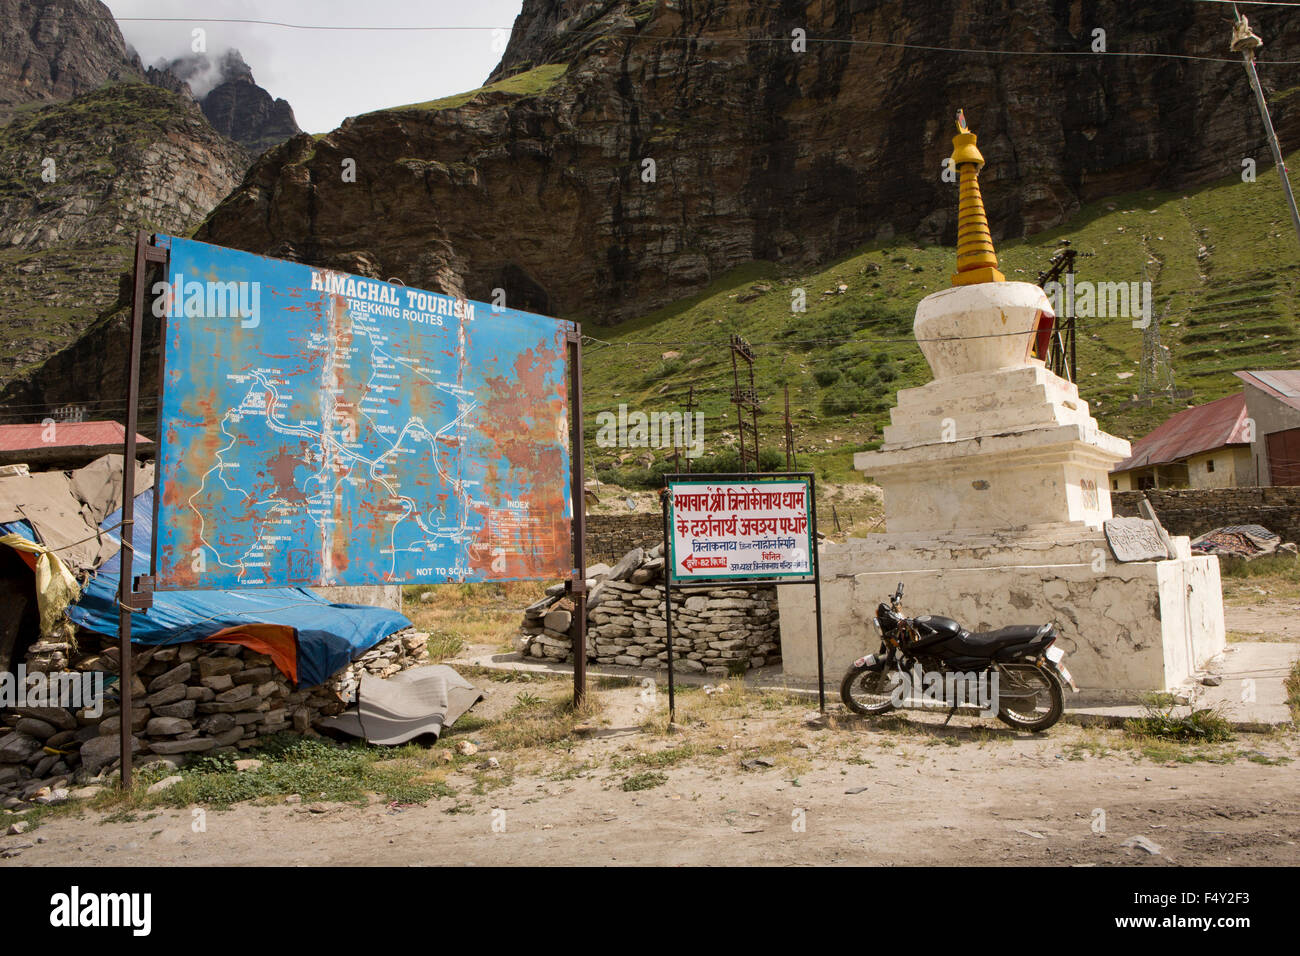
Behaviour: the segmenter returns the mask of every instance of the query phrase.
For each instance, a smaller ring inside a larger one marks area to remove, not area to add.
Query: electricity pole
[[[1251,86],[1254,92],[1275,161],[1276,166],[1298,238],[1300,238],[1300,217],[1279,142],[1273,126],[1255,64],[1256,50],[1263,45],[1263,41],[1253,32],[1246,17],[1241,15],[1234,4],[1234,13],[1237,19],[1233,29],[1232,51],[1241,53]]]

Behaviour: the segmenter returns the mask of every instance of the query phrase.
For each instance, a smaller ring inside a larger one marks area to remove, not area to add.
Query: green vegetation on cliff
[[[568,64],[564,63],[542,65],[480,88],[429,101],[388,108],[378,112],[388,112],[404,110],[439,110],[455,108],[463,105],[476,95],[486,92],[496,92],[522,96],[541,94],[550,89],[566,71]]]
[[[738,333],[754,346],[757,390],[764,409],[759,421],[761,449],[783,455],[783,388],[788,384],[799,463],[841,478],[850,475],[852,451],[876,446],[898,389],[928,382],[931,373],[910,332],[918,300],[949,285],[954,263],[953,249],[898,241],[870,244],[817,271],[793,271],[772,263],[754,263],[734,269],[697,295],[611,329],[585,328],[595,339],[584,351],[588,469],[597,476],[636,485],[650,479],[645,451],[596,447],[597,414],[625,403],[630,411],[679,411],[692,385],[705,418],[705,452],[713,456],[735,445],[736,427],[729,336]],[[1143,335],[1128,316],[1078,318],[1079,389],[1103,428],[1127,438],[1138,438],[1172,413],[1190,404],[1201,404],[1238,390],[1237,369],[1295,367],[1300,361],[1300,243],[1293,232],[1276,173],[1271,167],[1250,184],[1235,178],[1192,190],[1133,192],[1090,205],[1065,226],[1022,239],[997,244],[1002,268],[1008,279],[1034,282],[1064,238],[1078,251],[1076,281],[1133,283],[1148,278],[1177,387],[1193,389],[1191,400],[1158,399],[1149,407],[1125,406],[1139,388]],[[807,312],[791,311],[796,290],[803,290]]]

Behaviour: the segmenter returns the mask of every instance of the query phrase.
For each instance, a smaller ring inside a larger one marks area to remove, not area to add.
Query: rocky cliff
[[[204,78],[204,85],[194,91],[205,116],[219,133],[240,144],[254,157],[301,132],[290,106],[285,100],[273,97],[255,82],[252,71],[238,50],[230,49],[214,59],[202,54],[176,59],[167,64],[161,73],[174,75],[184,82]]]
[[[527,0],[494,81],[474,95],[358,116],[318,141],[302,136],[262,156],[240,189],[216,210],[200,235],[210,241],[486,298],[502,286],[513,304],[597,322],[616,322],[693,293],[735,264],[756,259],[806,264],[903,231],[930,241],[953,241],[955,229],[952,187],[940,179],[956,108],[964,107],[990,163],[982,183],[997,236],[1020,235],[1061,223],[1090,198],[1141,188],[1177,188],[1239,171],[1246,155],[1267,167],[1269,155],[1240,62],[1227,57],[1224,12],[1213,5],[1026,0],[938,2],[871,0],[756,5],[722,0]],[[1300,19],[1263,11],[1256,20],[1270,59],[1298,59]],[[1300,142],[1300,98],[1278,95],[1273,104],[1280,133]],[[1300,84],[1300,68],[1262,65],[1265,82],[1281,92]],[[1178,54],[1187,60],[1092,54],[1095,29],[1104,29],[1110,52]],[[943,48],[1057,52],[1053,57],[954,53]],[[794,30],[806,30],[806,52],[793,49]],[[356,161],[355,183],[340,174],[347,159]]]
[[[142,78],[139,61],[127,46],[109,9],[98,0],[0,0],[0,123],[6,122],[23,104],[60,102],[114,80]]]
[[[137,229],[187,234],[239,183],[254,154],[299,132],[289,106],[260,88],[237,51],[228,51],[214,62],[196,56],[144,69],[120,33],[108,8],[96,0],[0,0],[0,275],[0,385],[29,370],[77,338],[117,300],[120,275],[130,262],[130,246]],[[213,73],[197,104],[189,82],[199,65]],[[113,363],[113,343],[105,355],[81,356],[86,364]],[[71,389],[72,397],[93,401],[99,392]],[[37,418],[46,410],[32,405]]]
[[[595,322],[618,322],[696,293],[736,264],[764,260],[795,276],[869,241],[910,233],[924,243],[954,238],[955,186],[941,179],[956,107],[965,107],[989,164],[981,182],[998,237],[1031,233],[1065,221],[1086,201],[1130,191],[1180,188],[1239,173],[1243,156],[1271,165],[1241,62],[1226,56],[1227,21],[1213,5],[1024,0],[921,2],[865,0],[757,5],[719,0],[572,1],[527,0],[501,63],[483,89],[356,117],[322,138],[300,135],[262,154],[239,187],[198,231],[203,240],[485,299],[500,286],[513,306]],[[47,404],[120,394],[121,314],[108,309],[85,338],[0,395],[0,404]],[[1300,145],[1300,68],[1261,64],[1283,142]],[[1268,41],[1264,60],[1300,60],[1300,20],[1266,9],[1254,21]],[[1095,29],[1104,29],[1111,52],[1175,54],[1183,59],[1092,54]],[[1055,52],[1051,57],[959,53],[944,48]],[[806,51],[791,48],[795,29],[807,30]],[[1142,269],[1136,254],[1125,275]]]
[[[213,130],[191,99],[142,83],[113,84],[78,96],[65,103],[25,110],[0,129],[0,357],[0,382],[41,360],[76,338],[118,295],[119,275],[129,267],[136,229],[188,234],[239,181],[250,160],[243,150]]]

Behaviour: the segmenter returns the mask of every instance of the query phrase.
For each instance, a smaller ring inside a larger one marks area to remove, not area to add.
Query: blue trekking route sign
[[[155,285],[154,313],[165,320],[158,477],[155,585],[156,589],[337,585],[566,578],[572,569],[570,466],[565,327],[554,319],[188,240],[157,237],[170,252],[167,282]]]

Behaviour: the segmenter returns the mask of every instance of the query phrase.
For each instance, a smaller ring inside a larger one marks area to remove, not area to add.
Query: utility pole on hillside
[[[794,451],[792,425],[790,411],[790,404],[789,387],[787,383],[784,388],[785,409],[784,416],[784,431],[786,454],[786,470],[792,472],[794,468]]]
[[[757,419],[759,408],[753,370],[754,354],[748,343],[738,335],[732,334],[730,344],[733,369],[733,385],[732,402],[736,405],[739,436],[740,470],[746,473],[760,471],[759,461]],[[739,367],[741,361],[747,366],[749,383],[747,388],[742,388]],[[751,421],[746,423],[744,413],[748,408]],[[746,430],[750,435],[750,443],[746,443]]]
[[[1300,217],[1279,142],[1273,126],[1255,64],[1256,51],[1263,45],[1263,41],[1253,32],[1246,17],[1239,13],[1235,3],[1233,7],[1236,20],[1233,29],[1231,50],[1241,53],[1248,77],[1255,95],[1279,176],[1297,235],[1300,240]]]
[[[695,421],[694,414],[698,404],[694,398],[694,386],[690,385],[688,398],[685,404],[686,414],[686,420],[691,423],[693,429]],[[691,459],[688,453],[685,457],[685,473],[689,474],[692,470]],[[700,438],[702,441],[702,432]]]

